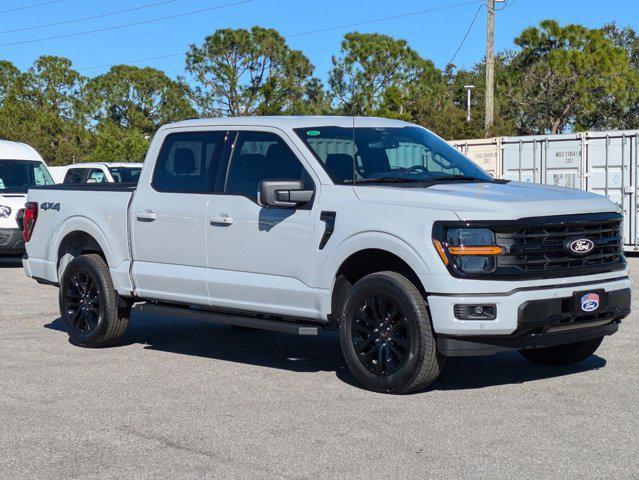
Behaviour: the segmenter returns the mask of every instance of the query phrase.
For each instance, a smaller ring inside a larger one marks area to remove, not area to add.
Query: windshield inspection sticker
[[[321,132],[317,130],[310,130],[308,131],[307,132],[307,136],[317,136],[321,134]]]

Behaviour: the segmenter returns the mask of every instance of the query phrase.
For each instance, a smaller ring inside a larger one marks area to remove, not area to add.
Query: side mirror
[[[259,185],[259,203],[264,206],[276,208],[294,208],[307,203],[312,199],[313,194],[313,190],[304,190],[301,180],[262,180]]]

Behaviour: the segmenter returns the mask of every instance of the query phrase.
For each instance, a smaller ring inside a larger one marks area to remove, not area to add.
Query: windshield
[[[46,167],[42,162],[22,160],[0,160],[0,193],[26,193],[29,187],[34,186],[49,185],[53,185],[54,183]]]
[[[108,167],[111,174],[113,178],[115,183],[133,183],[137,184],[141,171],[141,167]]]
[[[408,182],[459,181],[492,181],[492,177],[440,138],[424,129],[415,126],[384,128],[346,128],[333,126],[297,129],[296,133],[312,151],[336,184],[378,182]]]

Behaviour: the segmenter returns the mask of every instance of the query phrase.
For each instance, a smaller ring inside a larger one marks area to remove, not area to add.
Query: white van
[[[24,252],[24,244],[22,232],[18,225],[26,199],[27,190],[33,186],[41,186],[54,184],[46,165],[38,152],[28,145],[22,143],[0,140],[0,254],[20,254]]]
[[[92,163],[88,162],[56,167],[50,167],[50,171],[56,183],[69,184],[98,183],[124,183],[137,184],[138,179],[142,168],[142,163]]]

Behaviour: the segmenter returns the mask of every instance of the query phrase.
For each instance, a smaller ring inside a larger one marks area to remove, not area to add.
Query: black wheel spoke
[[[84,310],[83,312],[83,316],[85,329],[89,331],[92,330],[93,326],[93,320],[91,312],[88,310]]]
[[[356,353],[360,353],[361,352],[365,349],[371,346],[372,343],[374,343],[375,337],[371,336],[371,337],[364,341],[358,345],[355,345],[355,349]]]
[[[77,326],[79,322],[81,310],[78,308],[70,314],[70,319],[73,324]]]
[[[384,295],[370,295],[360,306],[355,313],[352,321],[350,334],[353,347],[358,358],[365,368],[376,375],[383,376],[391,375],[401,368],[407,359],[410,348],[410,342],[408,338],[408,326],[406,318],[398,304],[391,298]]]
[[[69,323],[82,334],[87,334],[92,332],[96,327],[100,318],[101,302],[98,286],[91,274],[85,271],[75,271],[67,282],[64,292],[63,302]]]
[[[392,343],[394,343],[405,350],[407,350],[408,346],[408,341],[409,340],[400,338],[395,335],[390,336]]]

